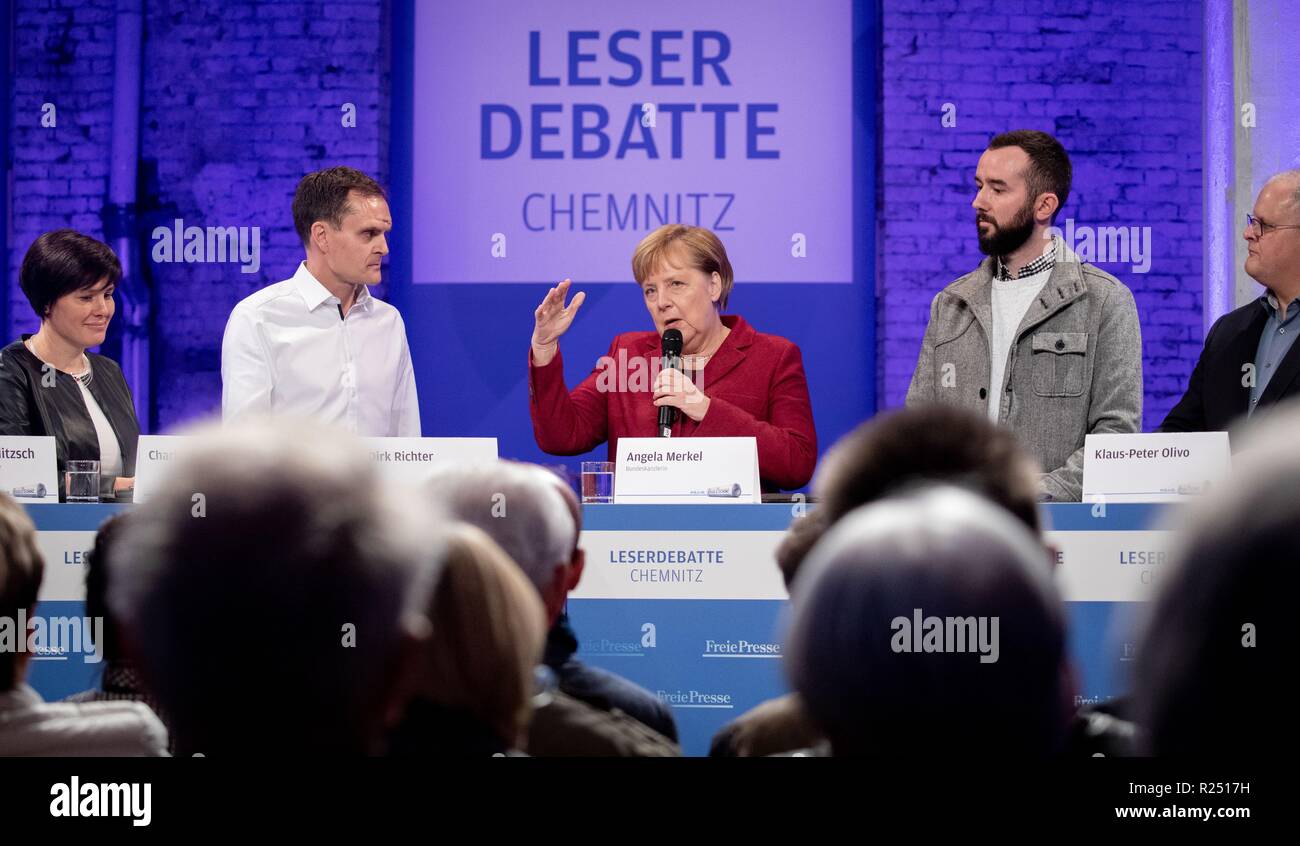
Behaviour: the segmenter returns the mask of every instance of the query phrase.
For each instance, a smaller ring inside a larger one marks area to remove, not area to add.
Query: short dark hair
[[[1000,505],[1037,535],[1041,530],[1038,512],[1037,472],[1041,472],[1010,430],[995,425],[977,413],[945,405],[931,404],[884,413],[865,422],[835,445],[824,461],[820,506],[829,522],[834,522],[856,508],[922,482],[940,482],[965,488]]]
[[[1059,201],[1057,213],[1065,205],[1072,183],[1072,167],[1068,154],[1058,140],[1043,131],[1022,129],[1005,132],[996,136],[989,142],[988,149],[996,149],[1015,146],[1025,151],[1031,162],[1026,178],[1031,201],[1044,193],[1054,193]]]
[[[304,176],[297,186],[292,204],[292,212],[297,233],[304,246],[308,245],[312,225],[317,221],[326,220],[337,230],[341,225],[343,217],[349,211],[348,200],[349,193],[354,191],[362,197],[387,197],[384,189],[371,177],[353,168],[338,166],[313,172]]]
[[[16,622],[19,611],[28,612],[35,608],[43,577],[44,561],[36,540],[36,533],[33,523],[22,506],[4,492],[0,492],[0,618]],[[0,649],[0,693],[12,689],[18,682],[16,666],[19,649]],[[18,630],[13,633],[16,638],[27,638],[26,630]]]
[[[873,417],[840,439],[824,459],[813,486],[821,504],[792,524],[776,550],[776,564],[789,587],[806,557],[827,530],[853,509],[925,483],[941,482],[971,490],[1007,510],[1033,533],[1040,534],[1037,466],[1012,433],[965,409],[935,404],[889,412]]]
[[[822,463],[815,486],[821,504],[786,535],[777,551],[777,561],[788,586],[792,583],[802,563],[826,529],[859,506],[905,491],[921,483],[944,483],[965,488],[1004,508],[1036,535],[1041,531],[1038,510],[1037,466],[1009,430],[995,426],[980,415],[966,410],[936,404],[884,413],[865,422],[835,444]]]
[[[85,608],[86,616],[91,619],[99,618],[103,620],[102,636],[103,642],[96,645],[105,660],[114,661],[123,658],[120,646],[119,627],[107,604],[109,576],[107,562],[112,550],[121,537],[124,524],[128,517],[128,512],[113,515],[98,528],[91,550],[86,553]]]
[[[816,508],[792,522],[775,550],[776,563],[782,574],[786,587],[790,588],[802,563],[827,529],[827,522],[825,510],[821,508]]]
[[[55,302],[65,295],[95,286],[105,279],[112,286],[121,278],[121,264],[113,251],[107,244],[68,228],[63,228],[42,234],[33,243],[24,256],[20,272],[20,286],[38,317],[44,321]]]
[[[1134,714],[1145,737],[1140,754],[1208,758],[1234,756],[1267,757],[1284,749],[1291,731],[1290,680],[1281,667],[1289,657],[1278,633],[1293,631],[1291,601],[1298,583],[1293,557],[1287,554],[1300,514],[1300,463],[1278,450],[1300,419],[1295,408],[1269,423],[1290,424],[1290,432],[1278,431],[1249,462],[1234,457],[1233,475],[1180,520],[1180,543],[1139,634],[1134,673]],[[1245,642],[1249,632],[1257,632],[1258,644]]]

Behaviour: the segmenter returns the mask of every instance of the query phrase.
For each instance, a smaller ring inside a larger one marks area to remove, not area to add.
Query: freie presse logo
[[[779,657],[781,653],[781,644],[776,642],[769,642],[751,641],[743,639],[734,639],[720,640],[706,639],[703,654],[710,657]]]

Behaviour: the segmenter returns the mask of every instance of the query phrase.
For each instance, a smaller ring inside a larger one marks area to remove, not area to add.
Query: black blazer
[[[1210,329],[1201,354],[1191,376],[1185,395],[1169,413],[1157,431],[1176,432],[1224,431],[1238,418],[1247,414],[1251,389],[1246,386],[1246,364],[1254,364],[1260,338],[1269,315],[1261,297],[1219,318]],[[1256,411],[1300,394],[1300,342],[1288,351],[1260,397]]]
[[[44,363],[30,352],[23,342],[28,335],[0,350],[0,436],[55,436],[61,501],[64,497],[62,477],[67,460],[100,460],[100,443],[90,415],[74,376],[55,370],[55,384],[51,387],[42,387]],[[104,356],[87,353],[94,376],[88,388],[108,420],[119,442],[123,458],[123,474],[128,477],[134,476],[139,432],[132,396],[118,365]],[[101,476],[101,498],[112,500],[115,477]]]

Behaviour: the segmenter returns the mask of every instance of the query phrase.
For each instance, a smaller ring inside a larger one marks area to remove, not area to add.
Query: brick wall
[[[1134,289],[1143,323],[1147,427],[1155,425],[1181,393],[1200,347],[1201,260],[1200,4],[1167,0],[1135,5],[1114,0],[1064,3],[1041,0],[884,0],[879,277],[879,394],[885,407],[902,403],[934,292],[979,262],[969,201],[975,164],[989,137],[1010,127],[1040,128],[1060,137],[1075,162],[1075,187],[1062,215],[1088,225],[1152,226],[1152,271],[1136,275],[1125,265],[1101,265]],[[387,0],[233,0],[216,5],[170,0],[146,0],[141,155],[157,168],[157,201],[192,225],[261,227],[261,269],[246,275],[234,264],[149,264],[159,295],[156,359],[160,424],[171,426],[219,406],[219,340],[229,308],[246,293],[290,274],[302,256],[288,210],[293,186],[304,172],[334,163],[350,164],[386,180],[389,73]],[[67,224],[100,238],[111,132],[113,0],[15,0],[15,77],[13,83],[13,232],[9,262],[14,321],[9,337],[35,323],[16,283],[21,255],[39,232]],[[43,102],[57,104],[58,128],[39,126]],[[342,127],[340,106],[351,101],[357,108],[356,128]],[[940,126],[944,103],[956,106],[956,127]]]
[[[975,165],[990,137],[1009,128],[1043,129],[1057,137],[1071,155],[1075,175],[1071,195],[1057,222],[1071,216],[1079,226],[1151,226],[1152,261],[1149,273],[1133,273],[1129,264],[1098,264],[1133,289],[1143,327],[1146,427],[1155,427],[1181,394],[1201,346],[1201,4],[1170,0],[1136,4],[1112,0],[1049,3],[1045,0],[883,0],[883,56],[878,338],[881,407],[901,405],[912,373],[933,294],[980,262],[971,206]],[[945,102],[956,106],[956,127],[941,126]]]
[[[260,227],[260,270],[244,274],[237,263],[147,263],[157,295],[154,360],[159,425],[165,428],[218,409],[220,400],[219,349],[226,318],[236,301],[254,290],[292,274],[303,255],[289,212],[293,189],[305,172],[341,163],[387,180],[389,60],[387,0],[230,0],[219,4],[145,0],[141,118],[142,174],[157,169],[153,185],[158,221],[182,218],[186,225]],[[16,29],[14,232],[10,261],[15,332],[35,324],[15,282],[22,254],[39,233],[65,224],[102,238],[99,212],[105,201],[111,127],[113,28],[113,0],[77,3],[50,9],[48,0],[17,0]],[[59,107],[58,131],[39,129],[40,103],[49,99]],[[343,127],[343,104],[356,106],[355,127]]]
[[[156,160],[161,203],[172,205],[187,225],[261,227],[260,271],[246,275],[237,264],[153,264],[159,295],[160,346],[155,346],[155,367],[159,369],[157,400],[160,425],[166,426],[220,407],[219,349],[226,318],[235,302],[258,288],[292,275],[304,253],[293,227],[290,205],[296,182],[308,171],[339,164],[357,167],[385,183],[387,168],[387,23],[385,2],[292,2],[247,0],[211,4],[147,1],[142,134],[143,158]],[[342,106],[347,102],[356,106],[356,127],[344,127]]]
[[[12,173],[10,254],[7,258],[12,325],[5,328],[5,344],[19,332],[34,332],[38,323],[16,282],[24,251],[38,235],[51,229],[70,226],[95,237],[103,238],[100,215],[107,189],[111,133],[114,0],[89,0],[67,4],[38,0],[14,0],[11,136]],[[46,103],[53,104],[54,126],[42,126]]]

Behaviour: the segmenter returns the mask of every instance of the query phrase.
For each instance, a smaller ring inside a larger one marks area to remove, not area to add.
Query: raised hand
[[[568,330],[585,298],[585,292],[577,292],[566,307],[565,300],[572,280],[566,279],[550,290],[535,311],[535,325],[531,341],[533,361],[537,366],[544,366],[552,360],[558,348],[558,339]]]

